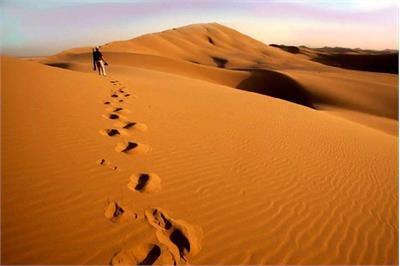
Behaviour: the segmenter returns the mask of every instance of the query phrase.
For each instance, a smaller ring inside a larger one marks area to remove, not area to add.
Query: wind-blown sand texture
[[[261,43],[224,26],[214,23],[193,25],[105,45],[102,50],[108,62],[108,77],[97,76],[92,69],[90,48],[76,48],[34,63],[2,56],[2,264],[347,264],[398,264],[398,119],[398,75],[348,70],[327,66]]]

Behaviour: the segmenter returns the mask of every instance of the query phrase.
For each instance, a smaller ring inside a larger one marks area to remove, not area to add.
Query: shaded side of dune
[[[314,61],[328,65],[338,67],[349,69],[366,71],[379,72],[387,73],[398,74],[398,53],[390,53],[392,54],[370,55],[346,54],[320,54],[312,60]]]
[[[270,44],[271,47],[274,47],[279,48],[285,51],[290,53],[297,54],[301,52],[299,47],[293,46],[280,45],[274,44]]]
[[[68,69],[72,66],[71,65],[70,63],[62,62],[52,62],[50,63],[46,63],[44,64],[48,66],[55,67],[64,69]]]
[[[130,53],[125,54],[116,52],[118,53],[105,53],[106,58],[110,59],[111,65],[128,65],[171,73],[207,81],[232,87],[243,90],[281,99],[315,109],[310,99],[312,95],[305,90],[303,86],[290,77],[282,73],[275,71],[263,69],[253,69],[249,68],[243,69],[226,69],[225,64],[229,61],[222,58],[213,57],[214,62],[216,63],[218,68],[207,66],[200,64],[190,64],[182,61],[169,59],[151,55],[130,54]],[[91,60],[91,53],[82,53],[80,54],[70,54],[65,56],[61,59],[54,59],[41,62],[50,66],[69,69],[73,70],[77,64],[90,64]],[[89,72],[91,67],[87,67]],[[68,65],[64,62],[70,62]]]
[[[251,76],[239,83],[236,88],[261,94],[277,98],[291,102],[309,107],[315,109],[312,103],[311,99],[311,95],[297,82],[293,79],[281,73],[273,71],[268,70],[256,69],[240,69],[242,70],[250,72]]]
[[[315,52],[315,54],[311,56],[311,60],[320,63],[331,66],[348,69],[366,71],[387,73],[398,74],[398,52],[381,51],[377,51],[356,49],[336,47],[334,48],[314,48],[290,46],[273,44],[270,44],[269,46],[278,48],[289,53],[296,54],[308,54],[302,48],[306,48]]]

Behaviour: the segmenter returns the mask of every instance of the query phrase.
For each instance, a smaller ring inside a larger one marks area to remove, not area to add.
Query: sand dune
[[[145,35],[131,40],[114,42],[104,45],[103,50],[107,56],[113,63],[110,70],[121,65],[138,67],[166,72],[207,81],[275,97],[329,112],[386,132],[390,134],[397,134],[398,100],[397,75],[358,71],[350,71],[328,66],[311,61],[309,57],[300,56],[285,52],[278,48],[265,45],[251,38],[236,31],[218,24],[217,23],[192,25],[159,33]],[[51,57],[41,62],[47,64],[82,71],[90,71],[86,64],[91,59],[90,48],[76,48]],[[369,114],[363,117],[357,113]],[[222,67],[221,60],[225,62]]]
[[[338,47],[311,48],[303,46],[298,47],[272,44],[270,46],[279,48],[290,53],[300,55],[304,55],[311,60],[332,66],[358,70],[388,73],[398,74],[398,62],[399,56],[398,51],[388,49],[381,51],[354,49]]]
[[[397,75],[347,70],[326,66],[263,44],[224,26],[216,24],[199,24],[144,36],[131,40],[111,43],[102,48],[109,63],[108,77],[99,77],[92,72],[90,48],[76,48],[33,63],[2,56],[3,113],[2,184],[2,262],[8,264],[195,264],[398,264],[398,194]]]

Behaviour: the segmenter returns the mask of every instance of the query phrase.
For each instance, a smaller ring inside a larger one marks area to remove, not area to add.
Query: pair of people
[[[99,74],[100,75],[106,76],[106,73],[105,66],[109,64],[105,61],[105,60],[102,53],[100,51],[98,46],[92,50],[93,56],[93,64],[94,70],[95,72],[97,67]]]

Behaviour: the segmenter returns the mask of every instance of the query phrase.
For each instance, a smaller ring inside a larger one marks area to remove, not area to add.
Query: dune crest
[[[298,54],[293,54],[282,50],[277,46],[266,45],[234,30],[217,23],[196,24],[152,34],[147,34],[130,40],[113,42],[103,45],[102,49],[109,59],[116,67],[125,66],[155,70],[207,81],[235,88],[267,95],[328,112],[388,133],[397,135],[398,105],[397,75],[391,74],[341,69],[314,62],[315,56],[309,55],[308,49],[302,48],[305,52]],[[59,65],[66,68],[82,71],[91,71],[87,66],[91,59],[90,48],[75,48],[50,57],[42,62],[49,65]],[[356,115],[359,113],[367,114],[365,116]]]

